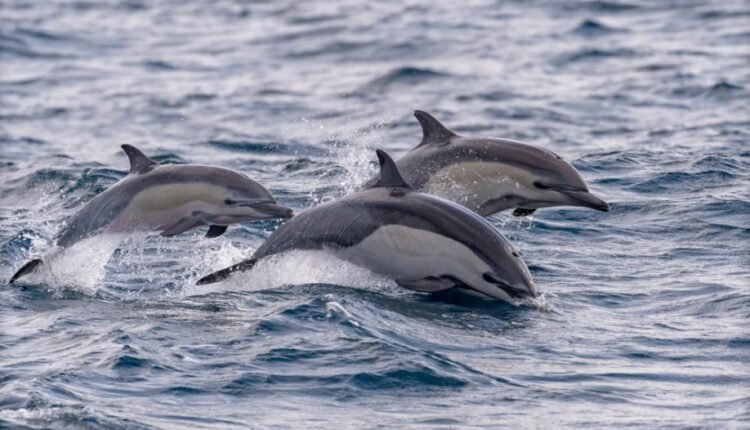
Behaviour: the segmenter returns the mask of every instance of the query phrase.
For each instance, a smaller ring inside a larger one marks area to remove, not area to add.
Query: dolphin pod
[[[414,191],[404,180],[392,159],[384,151],[377,151],[380,164],[380,174],[376,183],[368,188],[336,200],[307,209],[278,228],[249,259],[200,279],[197,284],[206,284],[222,280],[237,272],[249,270],[261,259],[295,249],[308,250],[328,250],[340,258],[373,271],[393,278],[398,285],[415,291],[432,292],[458,287],[477,291],[485,295],[507,301],[521,297],[533,297],[537,294],[528,268],[509,242],[486,220],[462,206],[442,198]]]
[[[558,206],[579,206],[604,211],[609,211],[609,204],[590,193],[584,180],[573,166],[554,153],[543,148],[507,139],[470,138],[460,136],[447,128],[427,112],[417,110],[413,113],[422,127],[423,135],[420,144],[395,162],[408,183],[417,190],[440,196],[459,203],[485,217],[507,209],[516,208],[512,215],[519,216],[530,215],[539,208]]]
[[[146,156],[132,145],[121,145],[130,160],[130,170],[126,177],[92,199],[68,220],[65,226],[55,237],[56,246],[67,248],[82,240],[101,233],[120,233],[138,231],[160,231],[163,236],[172,236],[205,225],[209,226],[206,237],[217,237],[225,232],[228,225],[249,221],[274,218],[288,218],[292,216],[292,210],[277,203],[269,191],[261,185],[242,174],[229,169],[202,165],[160,165]],[[10,283],[33,271],[43,262],[40,258],[24,264],[11,278]]]
[[[377,150],[381,173],[361,190],[333,201],[310,208],[292,218],[291,209],[278,204],[264,187],[239,173],[228,169],[201,165],[159,165],[130,144],[121,146],[130,159],[130,172],[125,178],[91,200],[69,220],[55,238],[57,245],[64,248],[97,234],[137,231],[158,231],[165,236],[172,236],[203,225],[209,225],[206,237],[221,236],[230,224],[269,218],[291,218],[274,231],[249,259],[203,277],[197,283],[201,285],[221,281],[240,272],[250,271],[261,259],[295,250],[326,250],[338,257],[374,272],[389,276],[402,287],[421,292],[435,292],[453,288],[466,289],[513,303],[514,299],[538,296],[527,266],[504,236],[481,217],[514,208],[513,216],[530,215],[539,208],[558,206],[579,206],[607,212],[610,208],[606,202],[590,193],[584,180],[573,166],[548,150],[512,140],[462,137],[447,128],[426,111],[414,111],[424,133],[420,144],[395,162],[385,152]],[[10,283],[35,270],[43,261],[38,259],[27,263],[12,276]]]

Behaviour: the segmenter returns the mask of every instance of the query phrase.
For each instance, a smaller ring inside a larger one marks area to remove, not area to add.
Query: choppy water
[[[226,237],[205,241],[198,232],[166,240],[153,236],[128,238],[107,263],[109,243],[91,243],[59,265],[53,281],[25,290],[0,285],[0,427],[127,429],[174,428],[498,428],[748,428],[750,421],[750,9],[747,1],[693,1],[353,2],[338,6],[300,2],[180,1],[6,1],[0,7],[0,279],[6,279],[31,255],[40,254],[68,215],[124,175],[128,164],[118,145],[134,143],[161,161],[210,163],[238,169],[256,178],[297,211],[352,190],[374,171],[374,148],[384,148],[399,156],[421,138],[412,109],[428,109],[461,134],[517,138],[544,146],[574,162],[596,192],[614,204],[610,213],[565,208],[542,210],[530,221],[496,215],[492,222],[519,247],[545,297],[541,310],[450,295],[431,297],[405,291],[383,279],[320,257],[293,257],[266,266],[243,281],[205,288],[193,287],[195,278],[249,255],[276,226],[272,221],[231,228]]]

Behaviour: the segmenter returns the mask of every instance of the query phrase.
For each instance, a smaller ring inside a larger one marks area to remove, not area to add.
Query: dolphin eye
[[[231,198],[227,197],[226,199],[225,197],[224,203],[227,205],[231,205],[235,203]]]
[[[515,251],[513,251],[512,254],[514,257],[519,257],[519,254]]]
[[[549,189],[550,187],[538,181],[534,181],[533,184],[536,188],[541,189]]]

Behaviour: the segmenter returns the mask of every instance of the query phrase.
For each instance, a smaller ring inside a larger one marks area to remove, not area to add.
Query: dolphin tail
[[[13,275],[9,281],[9,284],[13,284],[17,279],[34,271],[37,267],[44,262],[40,259],[33,259],[25,264]]]
[[[196,285],[204,285],[213,283],[221,281],[225,279],[235,272],[240,271],[245,271],[249,270],[257,263],[258,259],[252,258],[215,272],[201,278],[196,282]]]

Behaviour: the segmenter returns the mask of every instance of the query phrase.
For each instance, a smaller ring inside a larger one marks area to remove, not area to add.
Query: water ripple
[[[89,243],[45,276],[24,287],[0,287],[0,428],[195,429],[267,428],[436,428],[483,427],[635,428],[736,427],[747,421],[750,284],[750,189],[747,50],[747,2],[657,2],[642,0],[529,1],[520,8],[514,3],[337,3],[203,1],[32,2],[4,1],[0,37],[0,279],[7,280],[22,263],[47,251],[56,232],[76,209],[126,175],[127,161],[118,146],[135,143],[160,163],[211,163],[242,171],[266,185],[281,202],[299,211],[356,189],[375,172],[375,147],[399,156],[418,143],[422,132],[411,111],[429,110],[462,135],[516,138],[551,149],[573,163],[593,190],[613,205],[610,213],[568,207],[541,209],[530,217],[494,216],[489,219],[520,251],[544,296],[519,308],[454,291],[428,295],[405,290],[387,280],[325,256],[297,255],[275,261],[243,278],[210,289],[193,285],[199,276],[248,257],[279,224],[275,221],[245,223],[212,240],[202,239],[206,228],[172,238],[148,234]]]

